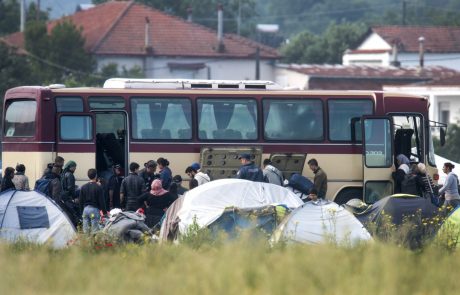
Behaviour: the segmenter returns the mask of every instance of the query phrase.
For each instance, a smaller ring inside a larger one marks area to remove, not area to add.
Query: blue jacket
[[[238,172],[236,178],[259,182],[264,182],[264,180],[263,171],[252,162],[242,166]]]
[[[164,168],[160,173],[160,178],[162,182],[162,186],[165,190],[169,190],[172,180],[172,173],[169,167],[164,167]]]

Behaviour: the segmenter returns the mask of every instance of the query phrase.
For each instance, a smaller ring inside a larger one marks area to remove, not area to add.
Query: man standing
[[[120,188],[122,180],[123,180],[121,174],[121,165],[117,164],[113,166],[113,174],[110,178],[108,183],[109,203],[109,208],[112,209],[117,208],[121,208],[120,195]]]
[[[157,164],[154,160],[150,160],[144,164],[144,169],[143,169],[139,172],[139,176],[143,179],[145,184],[144,191],[150,191],[151,187],[151,185],[154,179],[159,178],[159,174],[155,174],[157,168]]]
[[[259,182],[264,182],[264,178],[262,170],[253,163],[249,154],[244,153],[239,155],[238,159],[240,159],[242,165],[239,170],[236,176],[236,178]]]
[[[143,193],[145,185],[143,180],[138,174],[139,168],[139,164],[135,162],[131,162],[129,166],[130,172],[128,176],[122,181],[120,191],[120,197],[122,206],[126,202],[126,211],[136,211],[138,208],[138,200],[139,196]]]
[[[325,199],[327,191],[327,175],[318,165],[318,163],[316,159],[310,159],[308,162],[309,167],[313,172],[315,174],[314,179],[314,188],[317,192],[318,199],[319,198]]]
[[[104,198],[103,190],[101,186],[97,184],[97,170],[92,168],[88,170],[87,176],[90,180],[87,184],[83,185],[80,191],[79,200],[80,208],[84,214],[82,214],[83,220],[83,229],[84,233],[91,233],[99,230],[100,210],[102,210],[104,214],[106,214]]]
[[[266,182],[283,186],[283,180],[284,182],[283,176],[281,171],[275,167],[273,165],[270,159],[266,159],[263,161],[264,171],[263,169],[264,181]]]

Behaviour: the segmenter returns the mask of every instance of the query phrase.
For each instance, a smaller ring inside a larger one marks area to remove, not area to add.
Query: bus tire
[[[363,195],[362,188],[345,188],[338,193],[334,200],[337,204],[341,205],[346,203],[347,202],[352,199],[358,198],[361,200],[363,199]]]

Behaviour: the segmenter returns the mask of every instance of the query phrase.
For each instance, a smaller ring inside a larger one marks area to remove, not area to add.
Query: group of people
[[[426,167],[423,163],[411,164],[407,156],[401,154],[396,157],[396,160],[398,167],[392,166],[392,176],[395,183],[395,193],[410,194],[430,198],[435,205],[454,208],[460,205],[459,182],[457,175],[452,172],[455,167],[452,163],[448,162],[444,163],[442,170],[448,176],[442,187],[435,186],[431,177],[427,174]]]
[[[25,174],[26,167],[22,164],[18,164],[15,169],[11,167],[7,167],[4,172],[4,175],[2,179],[1,184],[0,191],[2,192],[10,189],[21,190],[29,190],[29,182],[28,178]]]

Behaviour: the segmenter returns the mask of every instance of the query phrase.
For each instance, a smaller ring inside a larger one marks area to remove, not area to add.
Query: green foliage
[[[63,21],[58,23],[48,35],[46,25],[45,21],[32,21],[27,24],[25,35],[25,46],[27,51],[31,54],[32,60],[31,64],[32,72],[39,84],[44,84],[61,83],[66,79],[79,81],[80,83],[86,81],[93,70],[94,62],[90,55],[85,52],[84,45],[85,41],[81,34],[81,29],[77,29],[70,21]]]
[[[351,23],[346,23],[342,24],[331,24],[324,33],[320,37],[308,31],[301,32],[297,35],[287,44],[281,49],[284,56],[284,62],[293,63],[329,63],[334,64],[341,63],[342,56],[346,49],[355,47],[361,39],[366,30],[366,26],[363,24]]]
[[[460,125],[456,124],[449,124],[447,129],[446,140],[445,145],[441,147],[439,139],[435,137],[433,139],[435,153],[447,159],[451,160],[455,162],[460,162]]]
[[[30,74],[30,69],[29,64],[27,58],[23,55],[19,55],[16,50],[6,45],[0,41],[0,96],[2,100],[7,89],[25,84],[32,82],[32,77]],[[4,105],[1,103],[0,108]]]
[[[19,2],[14,0],[5,0],[0,2],[0,36],[15,32],[19,30],[20,22],[20,11]]]

